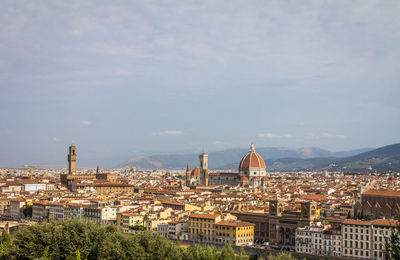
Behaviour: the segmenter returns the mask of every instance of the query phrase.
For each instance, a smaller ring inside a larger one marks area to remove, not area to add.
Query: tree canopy
[[[70,219],[62,221],[52,221],[30,226],[22,227],[13,234],[10,239],[6,234],[2,239],[0,254],[3,259],[106,259],[183,259],[181,260],[208,259],[222,260],[229,259],[235,259],[239,260],[248,259],[248,256],[242,250],[240,254],[236,254],[228,243],[221,250],[217,250],[213,247],[203,247],[196,245],[185,248],[178,245],[157,234],[148,232],[142,232],[132,235],[125,234],[120,231],[113,225],[105,226],[82,220],[76,219]]]

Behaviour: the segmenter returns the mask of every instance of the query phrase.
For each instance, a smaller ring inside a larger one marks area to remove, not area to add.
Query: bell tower
[[[199,169],[203,171],[208,169],[208,154],[202,153],[199,156]]]
[[[191,176],[190,166],[189,162],[188,162],[186,170],[186,186],[190,186]]]
[[[208,185],[208,154],[205,154],[204,152],[200,154],[199,155],[199,167],[201,179],[200,180],[201,185],[209,186]]]
[[[307,219],[312,220],[316,219],[318,216],[318,212],[317,203],[313,201],[307,201],[305,202],[301,202],[301,215],[302,217]]]
[[[69,168],[68,174],[74,174],[76,171],[76,161],[77,157],[76,152],[76,147],[72,144],[69,148],[68,160]]]
[[[269,203],[269,211],[270,215],[275,216],[282,216],[284,209],[284,202],[281,201],[277,199],[273,200],[270,200]]]

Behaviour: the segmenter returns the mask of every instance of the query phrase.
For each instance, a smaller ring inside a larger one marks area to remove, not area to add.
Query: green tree
[[[397,223],[396,227],[391,230],[391,235],[387,238],[385,238],[385,251],[386,249],[388,259],[392,259],[395,260],[400,259],[400,211],[396,217]]]
[[[354,208],[353,218],[356,219],[360,218],[359,217],[359,214],[357,208]]]
[[[22,227],[13,234],[11,238],[5,233],[1,236],[0,253],[1,259],[63,259],[72,260],[83,259],[87,260],[98,259],[145,259],[149,260],[156,259],[170,259],[193,260],[197,259],[212,260],[224,260],[226,259],[247,260],[248,258],[243,249],[237,255],[229,244],[225,244],[220,252],[213,247],[203,247],[196,245],[186,248],[181,247],[176,244],[157,234],[144,231],[133,235],[128,235],[120,232],[115,225],[104,226],[78,219],[67,219],[69,220],[59,221],[52,220],[30,226]]]
[[[277,255],[272,255],[268,256],[268,260],[296,260],[296,258],[291,255],[291,254],[283,252],[284,253],[280,253]]]
[[[41,260],[47,260],[48,258],[48,256],[49,246],[46,246],[46,247],[41,258]]]
[[[25,218],[32,218],[32,205],[25,205],[23,209],[23,214]]]
[[[4,244],[5,247],[9,246],[11,242],[11,238],[10,234],[5,231],[3,231],[0,239],[2,241],[0,241],[3,245]]]
[[[125,236],[117,230],[115,226],[101,226],[94,223],[76,219],[62,221],[52,221],[25,227],[19,228],[13,237],[11,246],[6,252],[9,259],[25,259],[40,258],[46,247],[49,247],[48,256],[49,259],[65,259],[70,257],[72,253],[78,250],[84,259],[98,259],[101,252],[108,250],[107,246],[118,248],[123,241],[128,240],[133,240],[133,237]],[[133,246],[125,242],[124,252],[130,252],[129,248]]]
[[[79,250],[76,250],[75,253],[75,259],[77,260],[81,260],[80,254]]]
[[[230,244],[231,243],[225,242],[223,248],[222,247],[221,253],[219,259],[224,260],[228,260],[235,259],[235,253]]]

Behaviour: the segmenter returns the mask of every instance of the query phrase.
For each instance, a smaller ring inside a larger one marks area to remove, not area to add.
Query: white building
[[[168,223],[168,238],[173,239],[184,240],[184,234],[187,234],[188,232],[189,223],[185,221],[173,221]]]
[[[161,223],[157,225],[157,233],[158,233],[162,236],[166,238],[168,238],[168,225],[169,227],[168,223]]]
[[[371,257],[371,250],[372,232],[371,234],[372,226],[372,221],[356,220],[344,220],[342,227],[342,236],[343,240],[342,247],[342,256],[345,257],[359,258],[370,259]]]
[[[308,226],[296,229],[296,233],[295,246],[296,252],[309,254],[316,255],[333,256],[339,253],[341,249],[339,240],[341,239],[341,235],[339,230],[332,229],[331,226],[319,227],[313,227]]]
[[[46,190],[46,184],[42,183],[26,183],[25,185],[24,183],[24,188],[25,192],[26,192],[34,193],[41,190]]]

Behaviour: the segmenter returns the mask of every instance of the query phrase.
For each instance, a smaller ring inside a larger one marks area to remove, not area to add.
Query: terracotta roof
[[[397,225],[398,223],[399,222],[395,220],[383,219],[377,219],[373,221],[373,225],[382,226],[392,226],[392,227]]]
[[[372,221],[356,220],[348,219],[350,220],[345,220],[344,219],[343,224],[360,225],[372,225]]]
[[[194,213],[196,214],[192,214],[188,217],[195,218],[200,218],[215,219],[221,215],[217,214],[198,214]]]
[[[319,201],[322,200],[326,200],[327,196],[323,195],[313,194],[306,194],[308,195],[304,195],[300,197],[300,199],[311,200]]]
[[[134,187],[133,185],[121,183],[95,183],[97,184],[93,184],[92,186],[97,187]]]
[[[161,201],[162,204],[166,204],[175,205],[183,206],[186,204],[178,202],[165,201]]]
[[[400,197],[400,191],[388,190],[369,190],[365,192],[364,191],[363,195],[367,195],[382,196],[396,197]]]
[[[218,222],[217,221],[216,225],[225,226],[241,227],[246,226],[255,226],[255,224],[249,222],[239,221],[227,221],[223,220]]]

